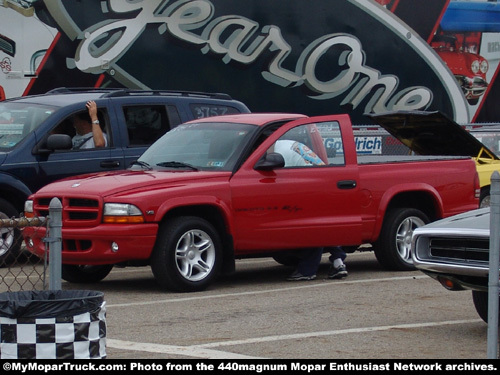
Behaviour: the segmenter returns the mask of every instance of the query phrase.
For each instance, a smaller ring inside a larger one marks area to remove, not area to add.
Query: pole
[[[498,337],[499,281],[499,263],[500,241],[500,174],[496,170],[491,177],[491,181],[490,196],[491,200],[490,205],[490,238],[489,261],[488,299],[488,314],[487,349],[488,359],[498,359]]]
[[[49,235],[50,237],[48,241],[49,251],[49,290],[61,290],[62,260],[62,205],[58,198],[53,198],[50,203],[49,208]]]

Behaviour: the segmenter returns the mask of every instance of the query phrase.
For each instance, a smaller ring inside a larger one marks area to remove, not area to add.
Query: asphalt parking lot
[[[117,268],[102,282],[92,285],[76,285],[63,282],[63,289],[92,289],[104,292],[107,306],[107,354],[110,359],[204,358],[219,359],[257,358],[288,359],[487,359],[487,326],[478,316],[473,306],[470,292],[450,292],[419,271],[407,272],[390,272],[381,270],[372,252],[349,254],[347,261],[349,276],[342,280],[327,280],[328,260],[324,257],[316,281],[290,282],[284,280],[291,270],[270,259],[238,260],[236,273],[221,280],[204,292],[184,294],[166,292],[159,289],[149,268]]]

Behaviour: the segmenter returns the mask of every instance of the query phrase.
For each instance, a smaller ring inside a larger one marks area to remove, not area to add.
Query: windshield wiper
[[[194,167],[194,166],[187,163],[180,162],[174,161],[170,161],[168,162],[163,162],[156,164],[158,166],[170,168],[186,168],[190,169],[194,171],[198,171],[198,168]]]
[[[147,170],[151,170],[153,169],[150,164],[147,163],[143,161],[135,160],[129,165],[138,165],[142,167],[142,168]]]

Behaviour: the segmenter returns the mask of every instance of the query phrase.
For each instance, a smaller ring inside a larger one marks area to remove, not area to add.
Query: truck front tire
[[[384,221],[379,238],[375,244],[374,249],[377,260],[385,269],[404,271],[415,270],[411,255],[411,238],[414,229],[429,223],[429,219],[422,211],[412,208],[396,208],[388,212]]]
[[[181,292],[193,292],[203,290],[214,281],[220,272],[222,264],[222,247],[219,234],[211,224],[202,218],[189,216],[172,219],[161,225],[151,259],[151,268],[157,282],[165,289]]]

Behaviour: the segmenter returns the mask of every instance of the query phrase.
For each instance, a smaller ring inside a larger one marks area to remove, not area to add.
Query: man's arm
[[[97,107],[95,101],[88,101],[86,105],[92,122],[92,130],[94,143],[95,147],[105,147],[106,143],[102,130],[100,126],[97,114]]]

